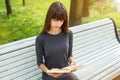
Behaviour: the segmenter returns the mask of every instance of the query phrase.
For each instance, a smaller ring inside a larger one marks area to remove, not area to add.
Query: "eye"
[[[64,22],[64,20],[52,19],[52,21],[57,22]]]
[[[56,19],[51,19],[54,21],[59,21]]]

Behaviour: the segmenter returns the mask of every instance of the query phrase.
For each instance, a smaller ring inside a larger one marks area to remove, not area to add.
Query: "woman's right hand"
[[[53,77],[56,78],[62,75],[61,73],[48,73],[48,75]]]
[[[53,77],[56,78],[62,75],[62,73],[47,73],[48,75]],[[57,68],[53,68],[50,70],[60,70]]]

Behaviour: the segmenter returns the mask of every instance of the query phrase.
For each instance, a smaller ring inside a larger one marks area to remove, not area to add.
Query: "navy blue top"
[[[69,65],[68,62],[68,57],[71,57],[72,55],[72,50],[73,36],[72,31],[67,32],[69,33],[60,32],[60,33],[55,35],[47,33],[41,34],[38,36],[37,35],[36,42],[36,51],[37,61],[37,65],[40,66],[41,64],[45,64],[48,69],[57,68],[61,68],[65,67]]]

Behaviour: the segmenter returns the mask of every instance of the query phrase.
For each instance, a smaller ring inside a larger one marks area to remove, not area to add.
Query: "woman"
[[[51,74],[47,73],[49,69],[50,70],[55,68],[60,69],[66,67],[70,65],[72,66],[75,65],[75,64],[72,57],[72,46],[73,36],[71,31],[69,31],[68,26],[68,17],[67,12],[63,4],[59,2],[55,2],[51,4],[47,13],[45,22],[43,30],[39,36],[37,36],[36,41],[36,49],[37,63],[40,69],[44,72],[42,74],[42,79],[45,80],[80,80],[72,73],[62,73],[64,74],[57,73]]]

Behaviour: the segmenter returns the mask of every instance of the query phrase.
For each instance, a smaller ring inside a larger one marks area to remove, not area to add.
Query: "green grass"
[[[3,44],[19,40],[25,38],[32,37],[30,36],[35,36],[39,34],[43,27],[46,14],[47,10],[51,3],[55,1],[59,1],[63,3],[66,7],[68,12],[69,12],[70,4],[70,0],[26,0],[26,5],[24,8],[22,5],[22,0],[10,0],[13,12],[9,17],[6,14],[6,10],[4,0],[0,0],[0,44]],[[86,18],[83,18],[83,23],[86,23],[94,21],[105,18],[110,17],[114,19],[118,27],[119,28],[120,28],[120,24],[119,20],[120,18],[119,13],[116,12],[114,8],[115,7],[111,7],[111,3],[110,0],[101,0],[102,2],[103,3],[98,5],[100,6],[96,6],[95,0],[91,0],[90,5],[90,16]]]
[[[21,39],[33,36],[38,35],[43,27],[46,14],[48,8],[51,3],[55,1],[59,1],[63,3],[67,8],[68,11],[69,9],[70,1],[68,0],[26,0],[26,5],[24,8],[22,5],[22,0],[9,0],[11,1],[12,11],[13,9],[13,13],[9,18],[6,14],[6,10],[4,2],[4,0],[1,0],[0,3],[0,44],[4,44],[10,42],[16,41]]]

